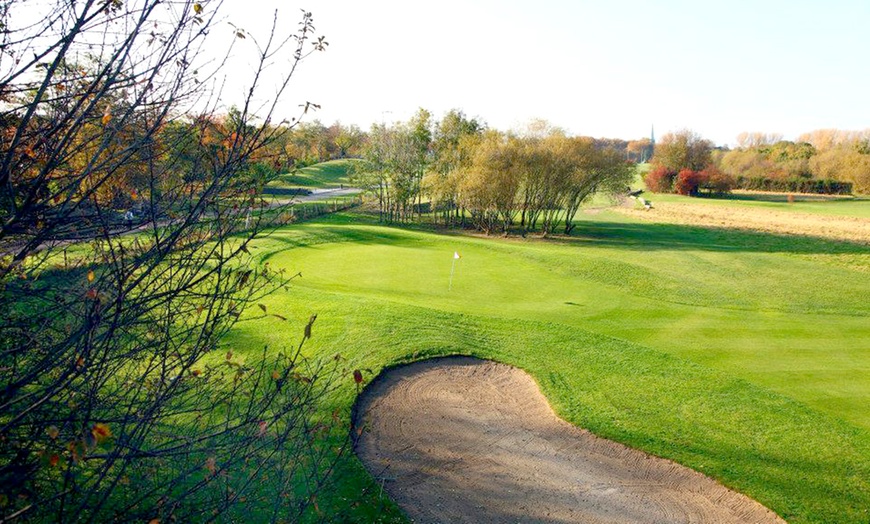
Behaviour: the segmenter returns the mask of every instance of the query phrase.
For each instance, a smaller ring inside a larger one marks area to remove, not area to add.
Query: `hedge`
[[[805,193],[839,195],[848,195],[852,193],[852,183],[826,179],[793,178],[784,180],[759,177],[749,177],[737,176],[736,181],[736,188],[748,190]]]

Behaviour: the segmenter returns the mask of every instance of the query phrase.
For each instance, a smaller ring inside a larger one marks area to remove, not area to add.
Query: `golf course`
[[[642,220],[608,207],[585,211],[573,235],[547,238],[489,236],[418,226],[387,226],[367,213],[345,212],[282,228],[252,246],[262,263],[300,275],[287,290],[271,295],[263,305],[289,319],[263,318],[239,323],[223,343],[239,354],[294,347],[310,314],[319,315],[305,352],[313,358],[344,358],[347,374],[322,409],[350,412],[360,390],[350,373],[360,369],[365,384],[389,367],[439,356],[467,355],[515,366],[531,375],[558,416],[597,435],[686,466],[762,503],[788,522],[867,522],[870,518],[870,305],[870,265],[867,243],[655,221],[655,208]],[[351,519],[399,521],[403,518],[352,453],[342,457],[337,488],[320,500]],[[864,218],[870,201],[811,202],[812,213],[826,204]],[[348,511],[340,506],[359,492],[366,495]],[[764,203],[782,213],[792,212],[785,201]],[[715,205],[747,209],[746,201],[723,201]]]
[[[291,3],[185,0],[13,1],[0,2],[0,379],[0,522],[475,524],[870,524],[870,118],[864,89],[869,2],[844,1],[802,5],[572,2],[320,3],[312,11]]]

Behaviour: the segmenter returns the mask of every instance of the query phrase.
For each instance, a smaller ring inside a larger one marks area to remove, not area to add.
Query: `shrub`
[[[851,194],[853,187],[852,183],[826,179],[793,178],[782,180],[758,177],[737,177],[735,187],[741,189],[749,190],[783,192],[846,195]]]
[[[715,194],[722,194],[730,192],[736,186],[736,180],[731,176],[711,164],[700,173],[702,179],[701,188]]]
[[[657,165],[644,176],[644,181],[648,189],[653,192],[660,193],[668,193],[673,192],[674,181],[677,175],[676,171],[671,170],[662,165]]]
[[[677,174],[674,186],[674,191],[680,195],[695,196],[697,195],[701,184],[703,181],[702,172],[695,171],[688,169],[683,169]]]

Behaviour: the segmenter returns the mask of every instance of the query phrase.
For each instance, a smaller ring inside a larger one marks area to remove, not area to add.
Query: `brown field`
[[[620,207],[614,208],[620,213],[639,219],[660,222],[732,229],[738,229],[779,234],[808,236],[870,245],[870,219],[855,217],[832,216],[732,206],[713,206],[689,203],[663,202],[657,203],[650,211],[628,207]],[[629,201],[628,205],[634,206],[633,202]]]

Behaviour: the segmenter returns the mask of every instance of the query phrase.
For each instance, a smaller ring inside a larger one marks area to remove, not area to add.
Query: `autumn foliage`
[[[677,174],[677,172],[662,165],[656,165],[644,175],[644,182],[649,190],[658,193],[668,193],[673,191],[674,184]]]
[[[212,110],[216,101],[200,79],[206,72],[199,56],[216,19],[212,3],[190,1],[114,0],[95,2],[8,2],[1,10],[3,54],[0,71],[0,348],[0,521],[176,522],[262,519],[296,521],[317,510],[315,502],[347,440],[347,429],[339,413],[323,415],[318,402],[341,379],[353,385],[339,357],[325,362],[305,360],[300,352],[316,316],[305,326],[293,325],[281,313],[255,307],[266,294],[294,278],[274,271],[251,254],[248,245],[266,226],[267,204],[258,197],[279,144],[293,124],[273,124],[271,111],[254,116],[251,99],[279,100],[284,87],[260,97],[255,79],[237,109]],[[229,351],[218,358],[224,336],[247,310],[300,333],[299,347],[269,348],[242,360]],[[313,36],[312,14],[304,12],[296,33],[286,38],[265,38],[251,64],[256,78],[271,60],[284,59],[290,67],[325,44]],[[236,38],[255,39],[237,28]]]
[[[695,196],[698,194],[700,186],[703,181],[703,178],[700,172],[690,170],[686,168],[679,171],[674,181],[674,192],[681,195],[691,196]]]

